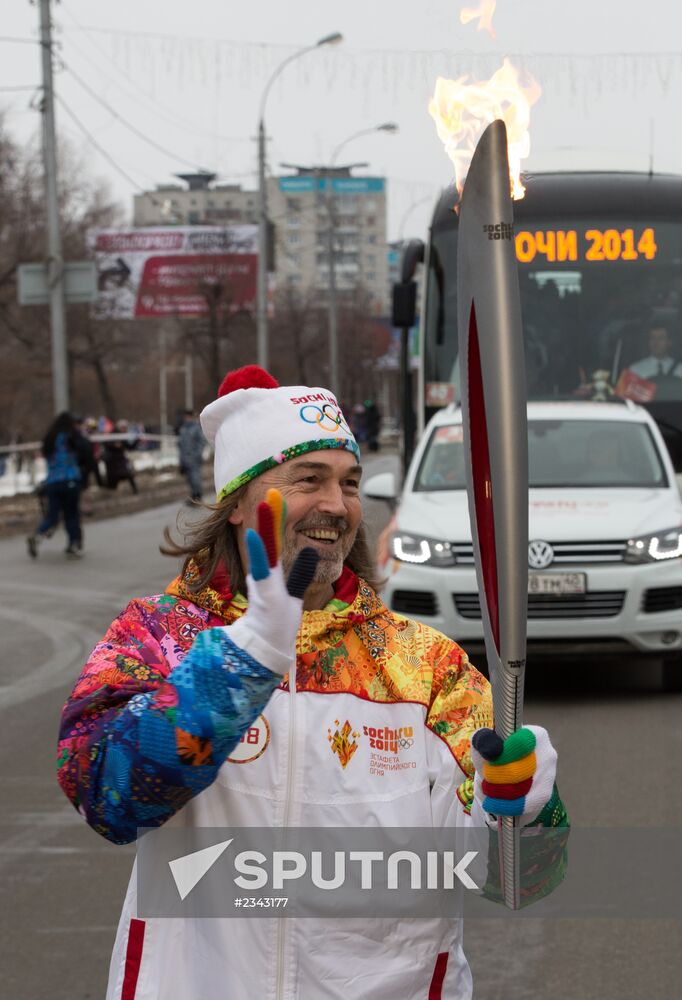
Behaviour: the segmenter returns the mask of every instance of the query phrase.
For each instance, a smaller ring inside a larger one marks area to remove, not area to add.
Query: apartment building
[[[253,190],[243,190],[239,184],[214,184],[216,175],[212,173],[189,173],[175,175],[187,185],[167,184],[159,185],[153,190],[134,195],[133,202],[133,223],[135,227],[166,225],[227,225],[235,223],[258,223],[258,192]]]
[[[384,178],[353,175],[351,168],[298,168],[293,173],[267,179],[268,215],[274,226],[274,268],[276,288],[294,287],[303,294],[313,289],[324,302],[329,289],[330,269],[329,239],[331,226],[335,283],[339,301],[366,290],[373,315],[387,316],[389,309],[386,221],[386,184]],[[185,185],[160,185],[154,190],[134,196],[133,225],[138,226],[171,225],[223,225],[258,222],[258,193],[233,184],[215,184],[215,173],[176,175]]]
[[[386,186],[384,178],[353,175],[349,167],[333,168],[297,168],[296,173],[271,179],[269,191],[269,214],[275,225],[277,285],[317,290],[325,299],[329,288],[330,226],[333,247],[335,283],[338,299],[355,296],[361,288],[368,294],[373,315],[386,316],[389,308],[386,221]]]

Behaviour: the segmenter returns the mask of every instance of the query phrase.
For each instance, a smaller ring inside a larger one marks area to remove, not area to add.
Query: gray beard
[[[355,535],[344,540],[341,551],[325,556],[324,551],[320,552],[320,556],[312,583],[317,584],[332,584],[340,577],[343,570],[344,562],[350,551],[355,540]],[[305,545],[290,544],[285,538],[282,553],[282,565],[285,579],[288,575],[298,554]],[[319,548],[315,547],[315,551],[319,552]]]

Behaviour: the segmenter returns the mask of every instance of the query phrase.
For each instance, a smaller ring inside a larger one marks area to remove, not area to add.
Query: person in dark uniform
[[[119,482],[126,481],[130,482],[132,493],[138,493],[138,488],[135,479],[133,467],[127,456],[127,451],[135,447],[136,441],[118,439],[107,441],[104,447],[104,460],[106,471],[106,485],[108,489],[115,490]],[[124,433],[127,429],[127,422],[119,421],[116,425],[116,433]]]
[[[365,432],[370,451],[375,452],[379,450],[379,443],[378,439],[381,423],[381,415],[379,409],[373,400],[369,399],[364,402],[365,414]]]

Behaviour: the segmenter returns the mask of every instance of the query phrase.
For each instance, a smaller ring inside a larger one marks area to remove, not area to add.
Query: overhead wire
[[[164,154],[196,168],[195,162],[182,157],[152,140],[123,117],[102,98],[69,66],[64,64],[65,69],[115,118],[145,142]],[[184,128],[190,128],[197,134],[227,142],[248,142],[253,141],[246,137],[230,137],[197,129],[175,115],[170,115],[164,107],[157,102],[145,98],[148,104],[155,109],[154,113],[161,111],[167,120],[176,122]],[[106,34],[129,34],[118,29],[101,29],[83,25],[79,22],[68,8],[64,5],[63,10],[79,30],[89,35],[96,31]],[[229,181],[236,178],[253,177],[254,170],[230,172],[219,175],[220,179]],[[70,41],[78,53],[94,65],[89,56],[71,40]],[[97,49],[111,65],[115,65],[104,49],[95,43]],[[412,185],[421,183],[412,180],[408,181],[401,178],[392,177],[388,179]],[[177,37],[156,33],[141,33],[148,34],[152,37]],[[120,86],[119,82],[107,77],[116,86]],[[248,45],[261,43],[237,43],[230,44]],[[137,90],[136,94],[137,100],[141,96]],[[123,77],[131,82],[129,77]]]
[[[138,193],[150,195],[151,193],[143,189],[113,158],[101,145],[59,94],[55,94],[55,98],[61,107],[85,136],[90,143],[118,174],[126,180]],[[161,207],[161,203],[151,199],[156,206]]]
[[[201,136],[226,142],[250,142],[255,141],[249,137],[227,136],[219,133],[197,128],[195,124],[182,118],[160,103],[141,93],[129,76],[122,72],[102,46],[93,41],[93,45],[116,71],[118,77],[104,76],[109,82],[123,91],[133,95],[135,100],[139,102],[141,98],[146,104],[152,108],[154,114],[160,114],[168,121],[186,130]],[[79,54],[94,66],[101,76],[101,67],[96,65],[86,52],[77,45],[70,36],[69,42]],[[62,9],[79,29],[89,34],[91,30],[81,25],[67,6],[63,4]],[[121,87],[121,77],[129,83],[130,87]],[[66,29],[70,35],[70,29]]]
[[[68,64],[62,59],[62,66],[91,97],[96,101],[116,120],[140,139],[163,154],[182,163],[191,165],[195,169],[201,170],[196,163],[161,145],[144,133],[125,118],[103,98]],[[90,142],[98,151],[114,168],[121,175],[141,193],[151,194],[151,192],[146,192],[116,163],[108,152],[103,148],[64,102],[60,99],[61,104]],[[253,177],[254,170],[218,175],[222,179],[227,180],[244,177]],[[80,25],[70,11],[65,9],[67,14],[80,30],[89,33],[101,30],[86,26]],[[128,34],[115,30],[102,29],[103,34]],[[74,44],[75,49],[92,63],[88,56]],[[232,138],[210,135],[214,138],[221,138],[226,141],[236,141]],[[153,37],[163,37],[153,33],[135,33],[139,34],[149,34]],[[95,46],[109,59],[101,46]],[[241,137],[238,141],[251,141]],[[316,212],[315,208],[311,206],[310,212]]]
[[[202,168],[197,166],[196,162],[188,159],[162,146],[124,118],[106,101],[99,95],[68,65],[62,60],[63,67],[80,85],[83,89],[118,121],[126,128],[151,147],[177,161],[191,166],[199,172],[207,172]]]
[[[99,26],[83,25],[79,30],[108,35],[135,38],[145,38],[190,43],[222,44],[237,47],[279,50],[289,50],[296,47],[295,43],[279,43],[232,39],[224,37],[207,38],[203,36],[179,35],[165,32],[137,31]],[[582,59],[619,58],[627,59],[636,58],[677,58],[682,56],[682,50],[663,50],[657,51],[641,50],[624,52],[602,51],[597,52],[573,51],[533,51],[532,56],[543,58],[578,58]],[[346,54],[373,57],[382,55],[401,56],[438,56],[445,55],[449,57],[465,54],[469,55],[474,54],[471,49],[461,51],[449,50],[441,48],[434,49],[404,48],[370,48],[346,49]],[[505,56],[517,56],[521,53],[511,53],[501,50],[485,51],[486,57],[501,59]]]
[[[153,205],[158,208],[163,208],[163,204],[156,196],[156,192],[145,189],[128,174],[114,159],[111,155],[97,140],[59,94],[54,95],[59,104],[84,135],[89,142],[97,151],[113,168],[123,178],[134,188],[136,192],[149,197]]]

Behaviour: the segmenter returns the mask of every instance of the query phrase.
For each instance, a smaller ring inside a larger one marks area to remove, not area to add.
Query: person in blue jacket
[[[40,542],[51,535],[62,517],[68,538],[66,553],[71,559],[82,556],[82,533],[80,517],[81,471],[79,463],[79,436],[75,420],[69,412],[62,412],[55,419],[45,435],[42,446],[42,453],[47,462],[48,475],[42,487],[47,503],[47,511],[34,533],[27,538],[28,554],[33,558],[37,557]]]

